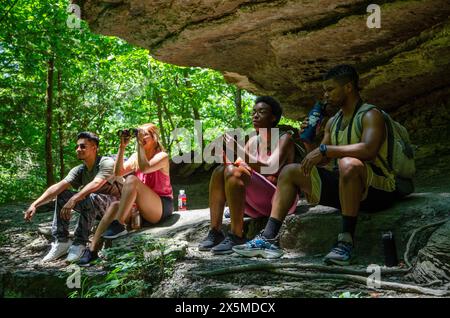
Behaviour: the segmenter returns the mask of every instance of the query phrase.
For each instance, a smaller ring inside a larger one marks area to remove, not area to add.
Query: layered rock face
[[[372,1],[344,0],[340,1],[328,0],[309,1],[191,0],[155,1],[149,0],[78,0],[83,18],[87,21],[94,32],[118,36],[133,44],[150,49],[155,58],[172,64],[207,67],[222,71],[229,80],[257,94],[272,94],[280,98],[288,108],[288,114],[296,115],[298,109],[307,106],[311,99],[321,97],[320,84],[321,75],[329,68],[340,63],[354,64],[360,72],[365,96],[387,108],[397,107],[417,96],[449,85],[450,79],[445,73],[450,63],[448,31],[449,2],[444,0],[412,1],[378,1],[381,11],[381,28],[368,28],[367,23],[370,13],[365,12]]]
[[[207,67],[221,71],[227,80],[256,94],[267,94],[276,96],[283,104],[286,116],[295,119],[303,118],[316,99],[322,97],[321,78],[325,71],[338,64],[347,63],[355,66],[361,74],[362,95],[367,100],[389,111],[409,128],[413,137],[419,144],[440,143],[449,139],[450,96],[450,24],[449,19],[450,5],[447,0],[399,1],[376,1],[380,9],[380,28],[369,28],[367,21],[374,22],[372,12],[367,12],[368,7],[373,1],[349,0],[283,0],[275,1],[253,0],[174,0],[170,1],[150,0],[75,0],[81,8],[82,18],[89,23],[92,30],[101,34],[118,36],[133,44],[146,48],[159,60],[177,65]]]

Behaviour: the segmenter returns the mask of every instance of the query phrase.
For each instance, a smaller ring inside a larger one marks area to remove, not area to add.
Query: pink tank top
[[[135,172],[135,176],[156,193],[160,196],[173,198],[173,193],[171,184],[169,176],[165,174],[160,170],[155,171],[147,174],[143,173],[138,169]]]
[[[293,161],[288,159],[287,161],[280,165],[280,166],[278,170],[273,174],[267,175],[263,175],[263,176],[275,185],[277,184],[277,180],[279,175],[280,175],[281,171],[284,166],[293,162]],[[259,161],[260,159],[261,161],[262,157],[258,150],[259,150],[259,138],[257,139],[258,145],[256,150],[257,152],[257,157]],[[271,156],[271,151],[267,150],[267,156]],[[280,137],[281,138],[282,134]]]

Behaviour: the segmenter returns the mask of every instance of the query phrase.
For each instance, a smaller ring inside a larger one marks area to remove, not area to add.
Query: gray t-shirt
[[[115,182],[114,173],[113,175],[114,167],[114,160],[109,157],[104,157],[98,156],[94,165],[94,166],[90,172],[87,167],[84,163],[71,169],[67,176],[63,179],[68,182],[69,182],[74,189],[80,190],[86,185],[92,181],[96,178],[106,179],[107,181],[96,193],[106,194],[118,197],[120,196],[120,190],[121,184]]]

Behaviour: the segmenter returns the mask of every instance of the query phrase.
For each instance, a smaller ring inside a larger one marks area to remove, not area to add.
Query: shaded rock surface
[[[44,264],[40,262],[50,248],[50,237],[41,233],[50,233],[49,229],[53,215],[50,205],[39,209],[32,222],[28,223],[23,221],[23,211],[29,206],[23,203],[3,205],[0,209],[1,220],[0,225],[0,297],[67,297],[72,290],[68,288],[66,283],[69,276],[75,272],[63,259]],[[95,268],[86,271],[86,275],[102,277],[106,272]],[[75,226],[75,218],[71,222],[71,229]]]
[[[447,236],[450,232],[450,220],[433,232],[425,247],[419,250],[414,269],[410,275],[417,281],[422,282],[431,282],[443,280],[443,279],[450,283],[450,241]]]
[[[209,209],[202,209],[183,212],[176,212],[171,218],[156,226],[142,229],[122,238],[112,241],[113,247],[130,244],[134,236],[147,234],[153,237],[168,238],[181,243],[173,248],[181,251],[180,259],[175,266],[174,275],[161,283],[154,293],[153,297],[331,297],[347,291],[369,297],[418,296],[414,294],[401,294],[397,292],[372,290],[340,280],[312,280],[285,278],[272,274],[260,272],[254,272],[206,278],[197,275],[197,271],[207,271],[230,266],[266,262],[260,259],[246,259],[233,254],[225,256],[215,256],[208,252],[198,252],[197,244],[205,237],[209,228]],[[65,297],[71,291],[64,285],[69,274],[63,260],[43,265],[39,262],[48,249],[49,242],[45,236],[36,237],[36,230],[27,224],[20,228],[9,228],[5,230],[0,259],[3,295],[10,296]],[[358,229],[357,261],[353,268],[365,269],[368,264],[374,263],[383,265],[380,235],[383,230],[392,230],[396,234],[398,255],[401,260],[407,240],[412,230],[419,226],[449,217],[450,194],[440,193],[419,193],[385,211],[372,215],[361,214]],[[295,215],[289,216],[281,232],[281,245],[287,252],[281,259],[272,262],[320,263],[323,256],[333,244],[340,227],[340,219],[335,210],[321,206],[312,207],[301,202]],[[254,220],[246,219],[245,231],[248,237],[252,237],[264,227],[266,219]],[[17,216],[26,205],[2,207],[3,216],[7,214],[17,222]],[[36,221],[47,227],[52,213],[40,213]],[[100,277],[106,274],[94,266],[89,269],[88,274]],[[424,251],[431,247],[424,242],[417,243],[416,250]],[[229,230],[229,219],[224,219],[224,230]],[[403,277],[391,277],[390,281],[404,281]],[[446,230],[442,229],[434,233],[432,237]]]
[[[148,49],[159,60],[178,65],[207,67],[223,72],[227,80],[256,94],[269,94],[278,97],[284,105],[287,116],[296,119],[301,118],[312,105],[314,99],[321,96],[321,76],[328,68],[346,62],[354,65],[360,70],[364,97],[383,108],[393,110],[405,106],[412,111],[415,100],[426,97],[436,91],[443,90],[447,98],[450,80],[446,73],[450,65],[449,17],[450,5],[446,0],[404,1],[377,1],[381,9],[381,28],[367,28],[367,7],[373,2],[360,0],[318,1],[294,0],[234,0],[230,1],[208,0],[143,1],[131,0],[76,0],[81,8],[82,18],[86,20],[94,32],[121,37],[131,43]]]

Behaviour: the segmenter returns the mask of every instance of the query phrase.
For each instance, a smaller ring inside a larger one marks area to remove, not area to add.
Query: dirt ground
[[[196,280],[187,279],[193,269],[210,269],[215,266],[227,264],[242,264],[247,261],[233,256],[219,258],[196,251],[196,239],[189,246],[185,260],[176,265],[176,271],[173,280],[164,282],[154,295],[161,297],[203,297],[207,296],[230,297],[286,296],[293,297],[333,297],[344,291],[350,291],[355,294],[362,291],[353,286],[337,282],[324,282],[318,285],[307,281],[293,281],[279,285],[273,276],[261,275],[262,283],[247,282],[247,287],[241,288],[246,281],[246,274],[239,274],[232,278],[207,279],[198,280],[212,285],[209,289],[195,289],[200,286],[192,282]],[[23,222],[23,212],[28,206],[29,202],[15,202],[0,206],[0,272],[2,276],[4,287],[6,279],[11,279],[12,274],[17,275],[15,285],[19,280],[23,286],[32,285],[27,277],[41,284],[49,281],[49,277],[56,276],[61,277],[61,271],[68,266],[63,260],[43,265],[39,262],[49,247],[51,237],[47,235],[52,220],[53,214],[51,205],[42,207],[31,223]],[[418,171],[416,192],[450,192],[450,168],[448,164],[450,155],[440,158],[427,160],[422,162]],[[185,189],[188,197],[188,209],[208,208],[208,189],[210,172],[204,172],[185,179],[174,180],[173,186],[175,196],[180,189]],[[389,292],[372,294],[366,290],[360,295],[366,297],[404,297],[408,295]],[[319,258],[306,258],[302,255],[292,255],[288,256],[298,262],[320,262]],[[65,296],[60,294],[62,290],[55,289],[42,296]],[[21,296],[8,291],[2,290],[2,295],[8,297]],[[102,275],[102,268],[92,268],[92,272]],[[204,235],[207,227],[203,226],[197,237]],[[76,221],[74,217],[71,224],[72,229]],[[17,280],[18,276],[26,278]],[[174,283],[178,278],[178,284]]]

